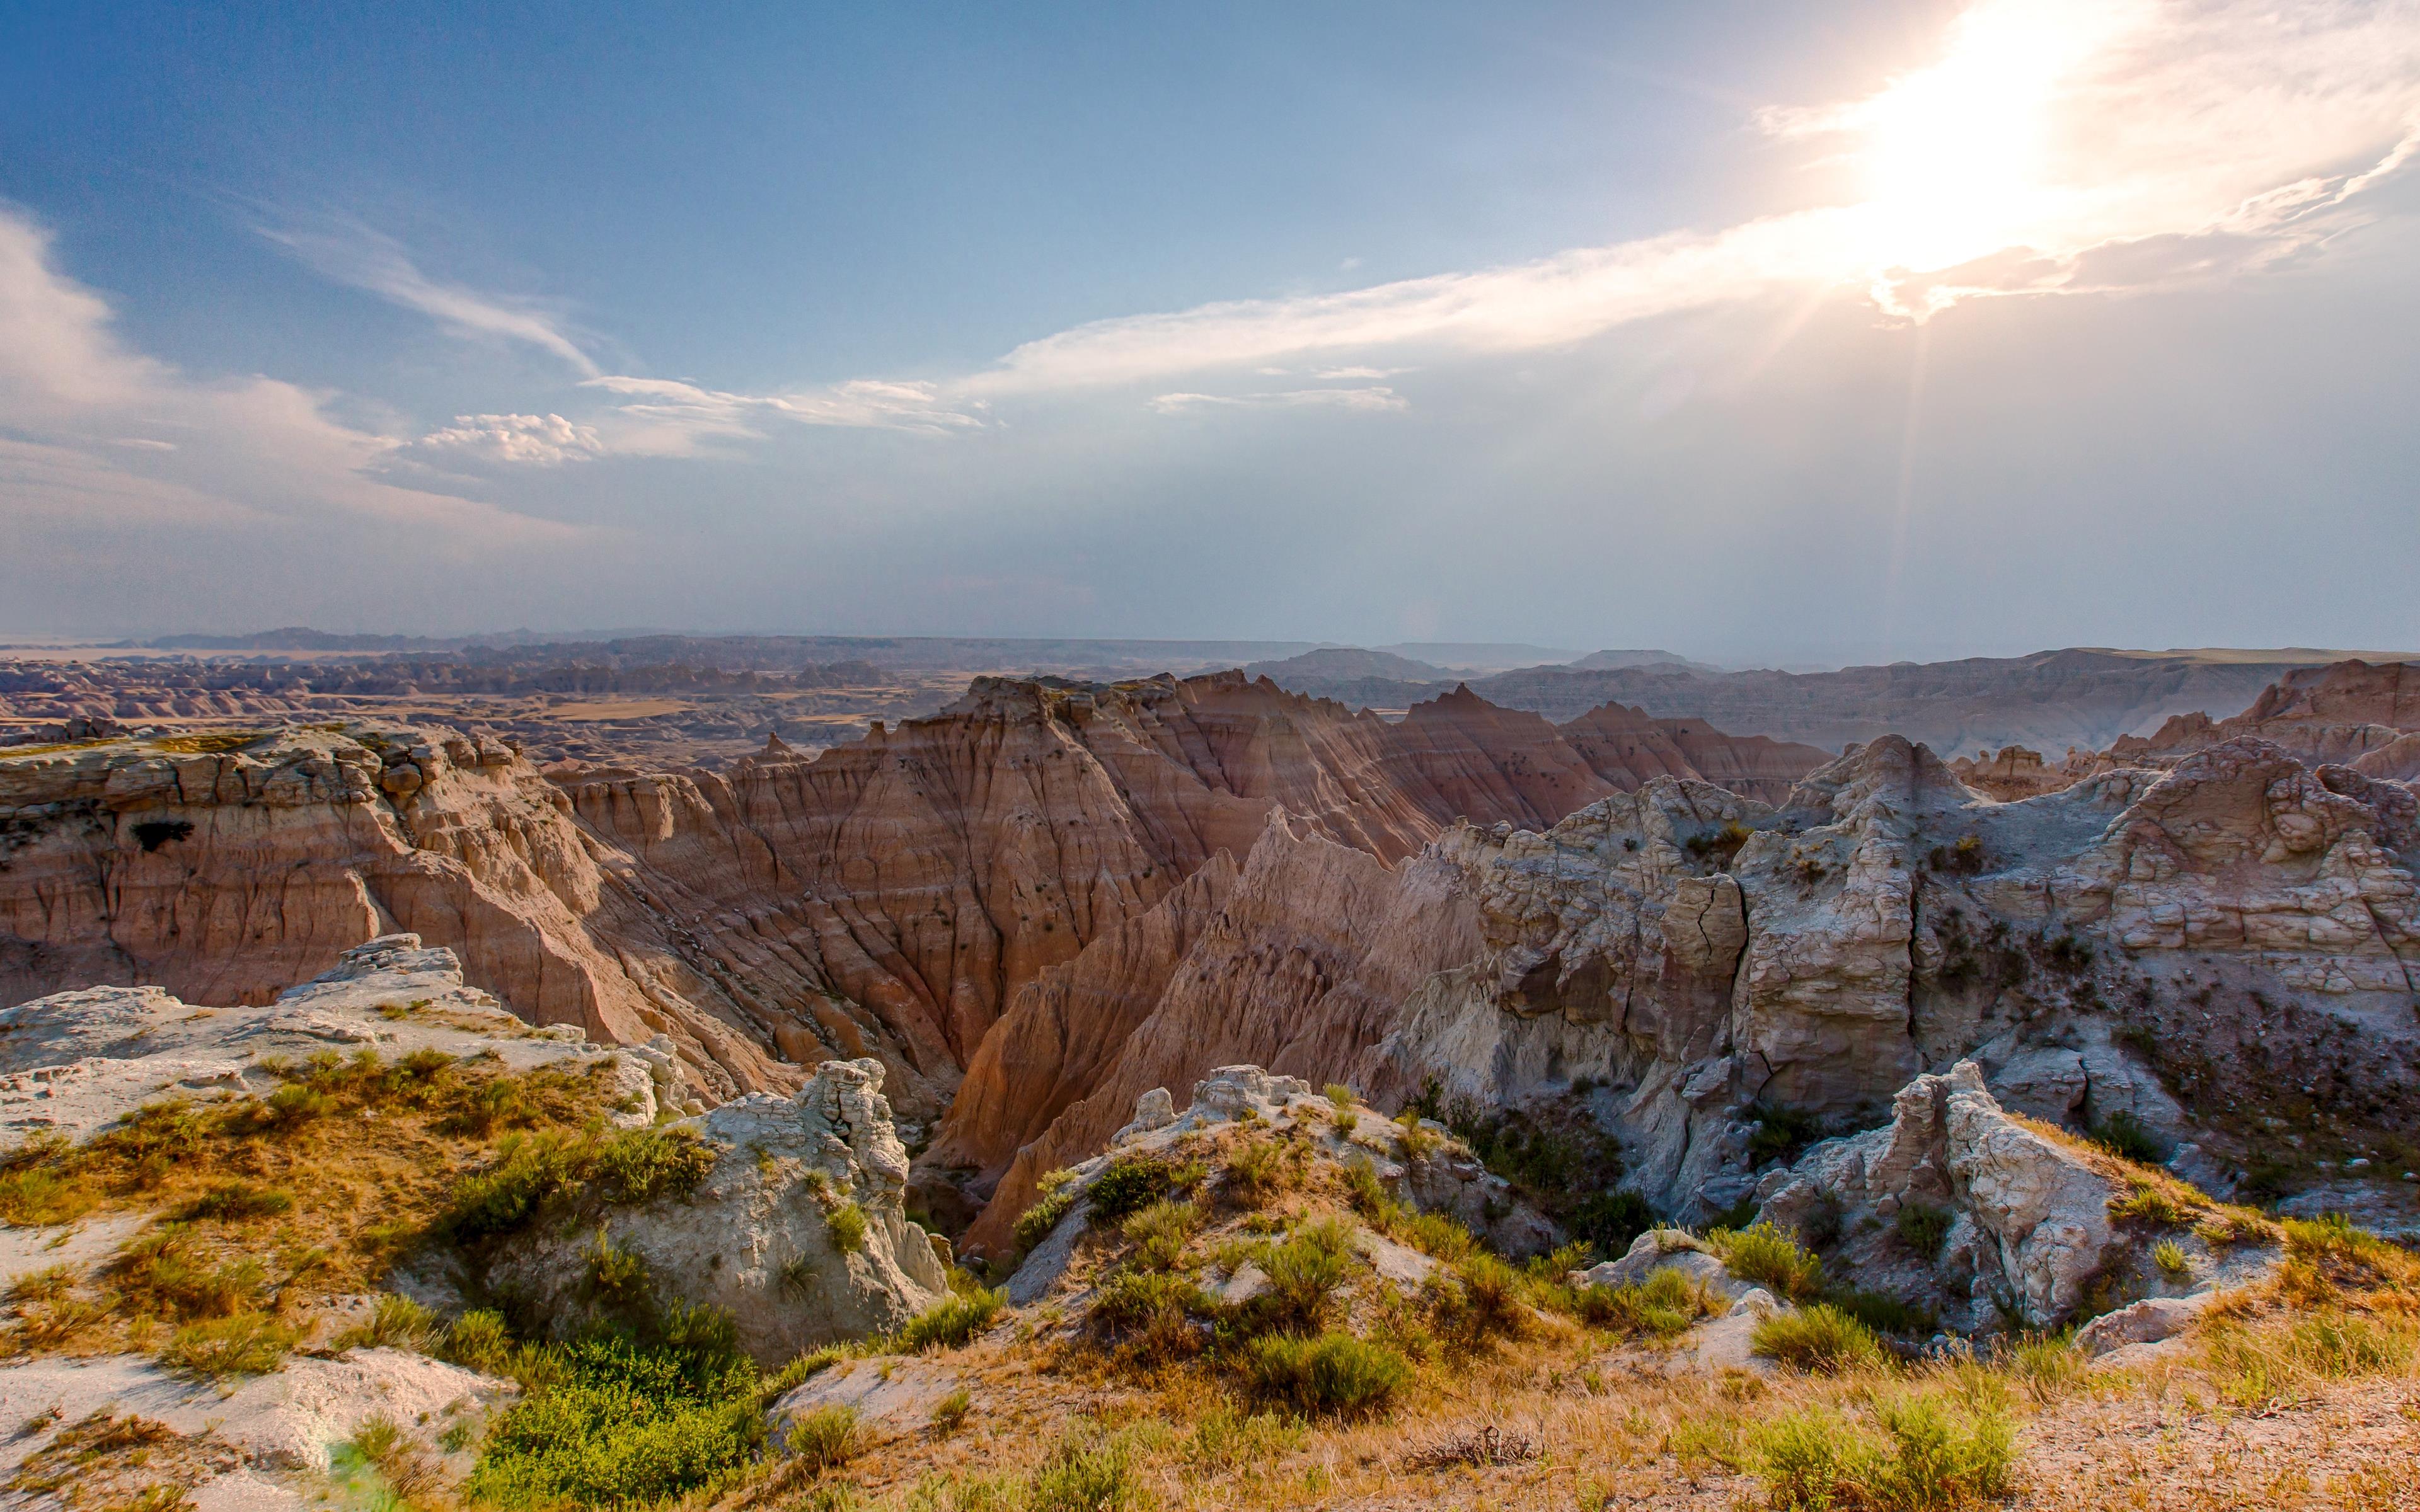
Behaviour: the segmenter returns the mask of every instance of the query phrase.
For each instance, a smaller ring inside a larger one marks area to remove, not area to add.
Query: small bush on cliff
[[[1739,1231],[1714,1230],[1707,1240],[1732,1276],[1766,1285],[1786,1299],[1810,1298],[1822,1292],[1823,1282],[1823,1261],[1771,1222],[1761,1222]]]
[[[1006,1301],[1005,1289],[976,1290],[950,1296],[901,1328],[892,1344],[900,1352],[921,1352],[928,1350],[962,1348],[986,1328]]]
[[[1881,1361],[1881,1346],[1871,1330],[1846,1312],[1828,1304],[1817,1304],[1791,1313],[1778,1314],[1761,1321],[1752,1332],[1751,1342],[1754,1351],[1809,1373],[1836,1375]]]
[[[2088,1134],[2091,1140],[2115,1155],[2148,1165],[2158,1165],[2167,1157],[2164,1144],[2133,1112],[2118,1110],[2093,1126]]]
[[[1309,1338],[1276,1335],[1254,1340],[1244,1361],[1247,1378],[1257,1396],[1310,1417],[1364,1418],[1384,1412],[1411,1381],[1411,1367],[1396,1350],[1343,1334],[1330,1333]]]
[[[719,1151],[689,1129],[624,1130],[603,1137],[584,1133],[569,1135],[550,1131],[528,1136],[506,1135],[491,1166],[458,1182],[441,1227],[458,1240],[470,1241],[510,1232],[530,1222],[549,1202],[566,1208],[587,1204],[638,1205],[665,1196],[686,1196],[710,1171]]]
[[[1186,1162],[1156,1154],[1125,1154],[1112,1158],[1085,1193],[1095,1221],[1114,1222],[1158,1200],[1188,1190],[1197,1185],[1207,1172],[1199,1163]]]
[[[1885,1403],[1878,1410],[1879,1436],[1835,1409],[1817,1407],[1776,1419],[1756,1432],[1749,1444],[1748,1466],[1768,1488],[1767,1505],[1778,1512],[1923,1512],[1974,1505],[2007,1494],[2015,1450],[2013,1423],[2003,1413],[1990,1409],[1954,1406],[1931,1396],[1920,1396]]]
[[[1045,1175],[1039,1182],[1036,1200],[1019,1215],[1013,1228],[1013,1238],[1020,1250],[1031,1250],[1047,1239],[1075,1204],[1076,1196],[1072,1184],[1075,1173],[1063,1168]]]
[[[845,1255],[863,1250],[868,1231],[868,1220],[862,1208],[854,1200],[839,1202],[825,1212],[825,1220],[828,1235],[834,1248]]]
[[[1952,1214],[1945,1208],[1910,1201],[1900,1209],[1893,1220],[1895,1234],[1911,1251],[1928,1260],[1936,1260],[1952,1224]]]

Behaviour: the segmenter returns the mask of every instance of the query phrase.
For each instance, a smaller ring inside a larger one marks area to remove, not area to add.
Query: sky
[[[707,631],[1525,641],[1663,648],[1736,664],[1916,659],[2076,644],[2420,647],[2411,602],[2420,545],[2420,0],[1714,0],[1612,5],[856,6],[0,5],[0,636],[273,627],[427,633],[646,626]]]

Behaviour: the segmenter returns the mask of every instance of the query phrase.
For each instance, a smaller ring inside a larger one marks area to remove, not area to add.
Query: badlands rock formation
[[[2398,663],[2375,665],[2354,660],[2287,673],[2241,715],[2213,722],[2207,715],[2188,714],[2171,718],[2148,739],[2119,739],[2108,752],[2112,760],[2139,764],[2161,764],[2233,740],[2255,737],[2277,745],[2307,764],[2345,763],[2366,776],[2410,781],[2420,778],[2420,665]]]
[[[1091,1190],[1115,1161],[1181,1156],[1202,1133],[1238,1123],[1281,1132],[1299,1130],[1313,1135],[1308,1147],[1311,1159],[1335,1166],[1357,1165],[1369,1169],[1386,1195],[1415,1211],[1449,1213],[1502,1253],[1519,1257],[1543,1253],[1554,1240],[1551,1226],[1523,1204],[1504,1180],[1489,1172],[1439,1124],[1426,1122],[1418,1135],[1357,1100],[1342,1106],[1300,1078],[1271,1074],[1257,1065],[1218,1066],[1194,1086],[1190,1100],[1180,1115],[1165,1088],[1154,1088],[1134,1102],[1133,1118],[1116,1132],[1107,1149],[1067,1168],[1061,1187],[1067,1206],[1047,1237],[1036,1242],[1007,1284],[1009,1300],[1022,1305],[1043,1297],[1058,1282],[1092,1217]],[[1340,1113],[1355,1119],[1349,1131],[1337,1123]]]
[[[2412,793],[2342,767],[2307,768],[2275,747],[2236,741],[2160,770],[2120,769],[2033,800],[1997,804],[1966,789],[1924,748],[1886,738],[1816,772],[1779,807],[1668,777],[1594,804],[1544,832],[1463,826],[1389,872],[1271,830],[1233,886],[1219,878],[1152,931],[1176,963],[1128,949],[1085,959],[1010,1012],[925,1165],[994,1204],[971,1237],[996,1240],[1041,1172],[1098,1146],[1140,1092],[1247,1057],[1313,1079],[1340,1074],[1393,1105],[1425,1091],[1479,1111],[1579,1094],[1626,1140],[1630,1183],[1661,1209],[1701,1219],[1742,1201],[1756,1186],[1750,1138],[1779,1110],[1845,1130],[1878,1123],[1909,1080],[1970,1056],[2024,1108],[2083,1124],[2128,1114],[2224,1186],[2236,1174],[2375,1156],[2420,1114],[2412,969],[2420,961]],[[1117,1000],[1077,1028],[1070,1005]],[[1122,988],[1087,987],[1093,969],[1115,966]],[[2261,1121],[2291,1119],[2301,1131],[2283,1143]]]
[[[0,1149],[16,1149],[37,1135],[81,1141],[161,1096],[266,1095],[283,1083],[265,1063],[300,1062],[318,1053],[369,1050],[393,1059],[427,1048],[454,1057],[490,1055],[508,1070],[603,1060],[609,1072],[607,1100],[623,1104],[609,1119],[622,1127],[647,1127],[662,1105],[676,1106],[689,1096],[671,1057],[652,1049],[614,1050],[593,1044],[573,1026],[535,1028],[506,1011],[489,994],[465,984],[461,964],[450,949],[423,948],[418,936],[407,933],[379,937],[347,952],[333,970],[260,1006],[195,1007],[157,987],[100,987],[61,993],[0,1011]]]
[[[430,728],[357,723],[192,736],[116,735],[0,753],[0,994],[11,998],[91,983],[157,984],[199,1001],[262,1001],[373,934],[409,928],[458,950],[472,980],[530,1018],[626,1043],[667,1034],[709,1099],[797,1088],[804,1067],[833,1057],[880,1058],[904,1113],[920,1123],[938,1116],[1001,1013],[1021,988],[1154,907],[1217,856],[1244,857],[1280,809],[1301,831],[1393,864],[1461,819],[1542,827],[1614,788],[1547,724],[1463,694],[1433,702],[1395,725],[1229,674],[1100,687],[984,679],[948,716],[886,730],[812,760],[775,747],[724,773],[558,772],[550,782],[503,742]],[[1722,753],[1718,737],[1695,737],[1654,760]],[[1756,744],[1748,764],[1770,772],[1777,749]]]
[[[824,1062],[795,1098],[752,1093],[676,1127],[694,1131],[720,1151],[713,1166],[693,1191],[642,1206],[611,1209],[595,1230],[535,1233],[489,1260],[483,1281],[488,1289],[513,1295],[568,1336],[578,1331],[592,1255],[606,1246],[643,1264],[659,1298],[722,1307],[737,1319],[739,1346],[764,1365],[776,1365],[818,1344],[890,1332],[946,1295],[947,1270],[926,1232],[903,1215],[908,1164],[881,1089],[881,1063],[865,1060]]]

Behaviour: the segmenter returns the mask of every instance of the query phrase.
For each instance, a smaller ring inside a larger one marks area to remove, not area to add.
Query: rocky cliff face
[[[1591,807],[1543,834],[1450,841],[1485,942],[1470,964],[1423,984],[1363,1067],[1364,1084],[1402,1096],[1428,1082],[1481,1106],[1524,1100],[1584,1075],[1608,1083],[1642,1190],[1667,1207],[1719,1211],[1749,1190],[1750,1138],[1776,1106],[1842,1128],[1870,1123],[1914,1073],[1970,1055],[2056,1118],[2136,1117],[2170,1144],[2195,1142],[2244,1165],[2280,1159],[2258,1120],[2293,1119],[2302,1165],[2366,1156],[2414,1115],[2414,968],[2420,966],[2412,793],[2336,765],[2309,770],[2276,747],[2239,740],[2165,771],[2118,770],[2031,801],[1995,804],[1967,791],[1923,748],[1884,739],[1818,772],[1778,809],[1672,781]]]
[[[2121,739],[2110,748],[2110,759],[2137,764],[2164,764],[2232,740],[2255,738],[2274,744],[2308,764],[2345,764],[2371,777],[2406,780],[2420,779],[2420,667],[2408,663],[2371,664],[2353,659],[2325,667],[2291,671],[2265,689],[2243,713],[2219,721],[2195,713],[2172,717],[2149,738]]]
[[[504,743],[434,728],[359,723],[175,737],[125,734],[0,752],[0,987],[11,998],[99,982],[155,982],[197,1000],[262,1001],[373,934],[409,927],[458,951],[473,980],[527,1016],[627,1043],[668,1034],[709,1098],[795,1088],[809,1064],[871,1055],[884,1063],[906,1118],[935,1119],[1019,991],[1153,910],[1218,856],[1243,857],[1280,810],[1298,831],[1387,865],[1404,860],[1457,821],[1542,826],[1614,790],[1550,725],[1462,694],[1423,705],[1397,725],[1230,674],[1104,686],[983,679],[954,710],[808,759],[774,747],[721,774],[582,768],[542,777]],[[992,1161],[1006,1134],[978,1141]]]

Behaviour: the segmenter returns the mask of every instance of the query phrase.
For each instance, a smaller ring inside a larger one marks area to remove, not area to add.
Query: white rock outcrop
[[[580,1300],[599,1240],[644,1263],[656,1299],[719,1305],[735,1315],[741,1347],[763,1363],[778,1363],[816,1345],[895,1329],[943,1298],[947,1273],[928,1235],[903,1212],[909,1162],[881,1088],[883,1065],[871,1058],[821,1064],[796,1098],[751,1093],[677,1126],[693,1130],[718,1150],[715,1164],[691,1194],[604,1212],[599,1228],[572,1233],[541,1232],[514,1240],[488,1266],[487,1286],[517,1293],[568,1329],[582,1316]]]
[[[157,987],[97,987],[52,995],[0,1011],[0,1149],[15,1148],[38,1134],[82,1140],[162,1095],[267,1094],[282,1083],[260,1064],[264,1059],[300,1061],[316,1053],[373,1051],[390,1059],[430,1047],[458,1057],[490,1053],[513,1072],[569,1060],[610,1058],[609,1118],[622,1127],[644,1127],[654,1120],[658,1105],[650,1065],[635,1052],[591,1044],[576,1026],[533,1026],[507,1011],[489,994],[466,985],[460,962],[450,949],[424,949],[418,934],[399,933],[378,937],[346,952],[334,969],[257,1006],[195,1007]]]
[[[2034,1327],[2055,1327],[2072,1317],[2121,1242],[2108,1207],[2128,1193],[2075,1150],[2022,1124],[2003,1111],[1971,1060],[1947,1073],[1918,1076],[1898,1094],[1888,1126],[1818,1145],[1793,1166],[1769,1174],[1758,1187],[1761,1217],[1806,1235],[1824,1227],[1879,1242],[1904,1207],[1937,1208],[1947,1226],[1937,1257],[1912,1257],[1899,1268],[1916,1270],[1913,1300],[1938,1303],[1951,1325],[1969,1332],[1986,1326],[2005,1308]]]

